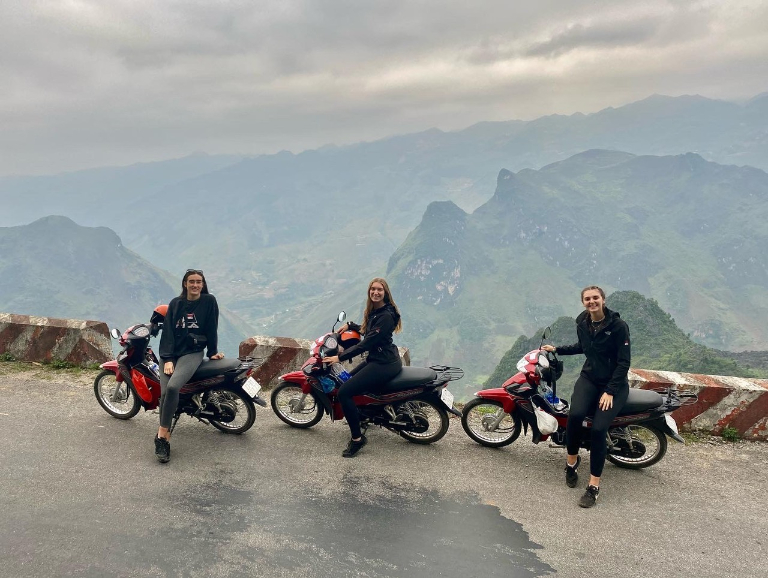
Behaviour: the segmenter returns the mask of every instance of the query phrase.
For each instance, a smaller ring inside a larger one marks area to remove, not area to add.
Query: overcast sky
[[[258,154],[286,149],[295,152],[329,143],[344,144],[435,127],[450,131],[484,120],[529,119],[552,113],[592,112],[658,94],[699,94],[713,98],[742,99],[768,90],[768,1],[692,1],[654,0],[632,1],[392,0],[237,0],[0,0],[0,174],[38,174],[183,156],[193,152]]]

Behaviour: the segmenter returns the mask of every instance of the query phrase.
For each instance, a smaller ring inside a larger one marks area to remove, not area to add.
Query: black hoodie
[[[387,304],[382,307],[371,311],[368,317],[366,332],[363,340],[358,344],[347,349],[339,355],[339,361],[346,361],[367,351],[368,355],[367,361],[383,364],[392,363],[400,359],[399,352],[393,341],[393,332],[398,323],[400,316],[391,304]]]
[[[578,343],[571,345],[556,347],[556,352],[561,355],[585,354],[586,358],[581,374],[596,385],[604,388],[607,393],[614,395],[623,387],[628,386],[628,381],[627,377],[630,366],[631,357],[630,336],[628,325],[620,317],[619,313],[609,310],[606,306],[604,310],[607,319],[593,335],[590,329],[589,313],[585,310],[576,318]]]

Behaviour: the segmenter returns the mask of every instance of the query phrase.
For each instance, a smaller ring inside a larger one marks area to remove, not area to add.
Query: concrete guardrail
[[[4,313],[0,313],[0,354],[7,353],[20,361],[50,362],[56,360],[68,362],[75,365],[85,365],[105,362],[113,357],[111,342],[107,325],[98,321],[63,319]]]

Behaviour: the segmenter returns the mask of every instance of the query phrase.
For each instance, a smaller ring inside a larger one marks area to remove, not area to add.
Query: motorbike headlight
[[[136,327],[132,332],[134,336],[141,338],[147,337],[150,333],[150,329],[143,325]]]
[[[338,345],[337,339],[333,336],[328,336],[330,337],[327,337],[324,343],[325,348],[330,349],[335,349]]]

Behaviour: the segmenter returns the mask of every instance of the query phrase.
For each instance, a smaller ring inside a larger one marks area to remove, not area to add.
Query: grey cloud
[[[655,16],[637,21],[617,23],[602,23],[595,25],[574,24],[569,26],[546,41],[532,45],[524,52],[524,56],[541,56],[554,57],[577,48],[592,47],[612,47],[636,45],[647,41],[655,36],[660,24],[660,19]]]
[[[490,0],[481,4],[428,1],[289,0],[269,2],[229,1],[82,0],[77,3],[46,2],[0,3],[0,127],[0,173],[54,170],[175,156],[191,151],[255,153],[341,143],[430,128],[457,129],[477,121],[531,117],[551,113],[586,112],[659,93],[701,92],[713,97],[760,92],[759,80],[768,47],[757,22],[768,17],[766,7],[742,9],[739,1],[725,5],[661,0],[580,2],[549,0],[534,3]],[[590,59],[578,60],[579,46],[591,48]],[[729,83],[707,92],[726,71]],[[617,61],[615,47],[633,49]]]

